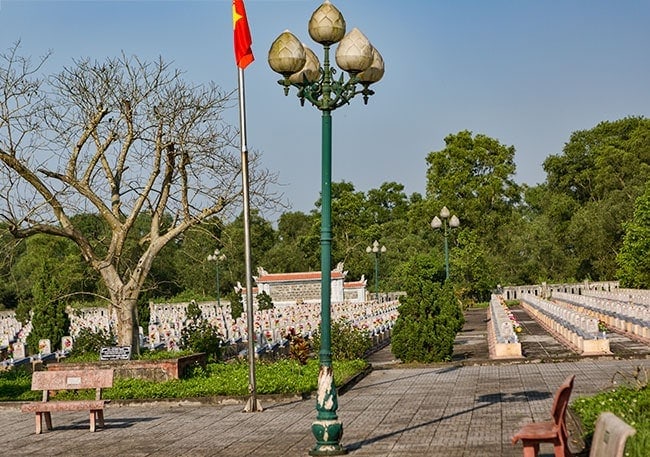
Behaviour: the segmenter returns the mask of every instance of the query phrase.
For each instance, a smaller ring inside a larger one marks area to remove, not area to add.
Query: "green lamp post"
[[[374,253],[375,259],[375,292],[376,300],[379,301],[378,284],[379,286],[379,258],[380,254],[386,252],[386,247],[384,246],[379,247],[379,243],[376,239],[371,246],[366,247],[366,253]]]
[[[438,229],[443,228],[444,246],[445,263],[446,279],[449,279],[450,272],[449,269],[448,235],[450,229],[459,227],[460,222],[457,216],[455,215],[450,216],[450,212],[445,205],[440,212],[440,218],[436,215],[431,222],[431,227],[434,229]]]
[[[311,16],[308,28],[311,39],[323,46],[324,56],[322,66],[316,55],[288,30],[284,32],[272,43],[268,56],[269,66],[284,77],[278,83],[284,87],[284,92],[287,96],[291,86],[297,87],[297,95],[302,106],[306,100],[322,112],[322,158],[321,223],[321,345],[319,353],[320,367],[318,383],[317,416],[311,427],[317,442],[309,455],[342,455],[348,452],[340,443],[343,427],[337,416],[338,403],[336,389],[333,379],[331,349],[331,246],[332,242],[331,215],[332,111],[348,103],[355,95],[362,94],[365,103],[374,92],[368,86],[380,80],[384,72],[383,59],[361,32],[355,28],[346,35],[346,26],[344,18],[338,9],[326,0]],[[342,71],[339,78],[335,79],[336,69],[330,65],[330,47],[338,42],[335,57],[337,65],[348,74],[347,79]]]
[[[221,306],[220,301],[220,272],[219,270],[220,266],[220,262],[226,259],[225,255],[221,253],[219,249],[215,249],[213,254],[208,255],[207,260],[210,261],[215,261],[216,265],[216,286],[217,306],[219,307]]]

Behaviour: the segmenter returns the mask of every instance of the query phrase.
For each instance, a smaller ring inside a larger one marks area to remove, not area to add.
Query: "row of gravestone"
[[[64,336],[61,340],[61,350],[57,351],[53,351],[50,339],[40,339],[38,345],[38,351],[30,355],[26,344],[22,341],[9,341],[7,335],[3,335],[0,344],[0,350],[3,355],[2,366],[6,367],[9,366],[20,365],[31,361],[40,360],[44,361],[64,356],[72,350],[73,340],[72,336]]]
[[[280,344],[286,340],[287,334],[292,333],[307,337],[317,330],[320,322],[320,303],[293,304],[255,312],[253,319],[253,326],[257,344],[270,346]],[[394,324],[398,314],[397,309],[398,301],[379,303],[375,302],[359,303],[332,303],[332,320],[343,320],[374,337],[391,328]],[[179,304],[157,304],[150,307],[151,320],[148,329],[148,341],[152,344],[162,344],[171,349],[178,345],[181,333],[186,322],[187,303]],[[228,305],[220,309],[216,303],[200,304],[203,315],[211,325],[216,327],[224,340],[230,344],[248,340],[248,329],[247,314],[243,313],[239,318],[233,320]]]
[[[609,292],[605,295],[581,295],[562,293],[553,293],[553,299],[570,305],[581,312],[586,313],[604,323],[608,327],[635,335],[642,338],[650,339],[650,306],[640,302],[627,301],[628,292],[618,294],[614,292]]]
[[[600,332],[598,319],[564,304],[552,301],[530,294],[522,294],[520,300],[524,310],[555,336],[566,342],[582,355],[610,354],[609,340]]]
[[[320,322],[320,305],[316,303],[305,303],[266,310],[256,311],[254,317],[255,340],[258,347],[272,347],[286,342],[287,334],[292,332],[308,338],[317,329]],[[178,348],[182,330],[186,324],[187,304],[175,304],[151,305],[151,317],[146,336],[140,326],[139,331],[141,347],[173,350]],[[342,303],[332,304],[332,319],[336,321],[340,319],[345,320],[374,338],[390,330],[394,324],[397,317],[397,301],[392,302]],[[87,328],[93,331],[114,329],[116,317],[105,308],[88,308],[79,310],[68,310],[71,323],[70,328],[71,335],[62,338],[60,351],[52,351],[52,344],[47,340],[42,340],[31,358],[47,358],[52,354],[56,355],[65,354],[71,350],[75,338],[83,328]],[[229,304],[221,307],[211,303],[200,303],[200,307],[203,315],[211,324],[218,328],[226,344],[234,345],[248,340],[247,316],[245,312],[239,319],[232,319]],[[0,349],[4,348],[5,359],[16,361],[29,358],[25,346],[25,342],[31,323],[23,326],[6,312],[0,318],[0,322],[6,322],[10,331],[1,335]]]

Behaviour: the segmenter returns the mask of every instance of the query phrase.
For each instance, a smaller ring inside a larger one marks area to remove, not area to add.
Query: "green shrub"
[[[372,340],[367,331],[357,328],[347,321],[343,320],[332,321],[331,330],[331,351],[333,360],[349,360],[362,359],[372,347]],[[320,326],[318,331],[314,333],[312,343],[314,352],[318,353],[320,349]]]
[[[212,326],[207,320],[203,318],[200,308],[196,302],[192,301],[187,308],[185,324],[181,332],[181,338],[180,345],[182,349],[188,349],[195,352],[203,352],[207,354],[209,360],[218,361],[220,357],[220,349],[222,341],[221,337],[216,327]]]
[[[72,353],[71,355],[76,356],[83,354],[93,354],[98,357],[101,347],[112,346],[116,344],[115,335],[110,331],[102,329],[95,331],[89,328],[82,328],[74,339],[74,343]]]
[[[274,305],[270,295],[263,291],[262,292],[258,294],[256,298],[258,303],[258,308],[260,311],[264,310],[273,309]]]
[[[591,397],[580,397],[571,404],[571,408],[576,412],[582,424],[585,441],[589,443],[593,435],[596,420],[601,412],[609,411],[615,414],[627,423],[636,429],[636,434],[628,438],[625,448],[625,456],[634,457],[646,457],[648,449],[650,449],[650,415],[646,412],[650,411],[650,389],[647,385],[641,388],[626,386],[620,387],[615,390],[601,393]]]
[[[407,284],[407,295],[400,297],[399,315],[391,334],[391,345],[393,354],[404,362],[420,362],[427,363],[451,360],[456,333],[461,330],[464,322],[462,311],[450,282],[441,283],[435,279],[439,277],[438,267],[434,260],[425,256],[418,256],[403,268],[410,278]]]
[[[240,293],[233,291],[228,296],[229,301],[231,306],[231,315],[234,320],[242,316],[244,310],[243,299],[242,295]]]

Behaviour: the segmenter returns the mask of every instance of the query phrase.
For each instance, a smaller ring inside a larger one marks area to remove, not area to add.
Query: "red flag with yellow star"
[[[254,59],[251,47],[252,41],[243,0],[233,0],[232,4],[234,39],[234,44],[235,60],[238,67],[244,70]]]

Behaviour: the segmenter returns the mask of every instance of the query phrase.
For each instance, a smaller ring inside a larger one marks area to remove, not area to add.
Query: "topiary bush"
[[[399,316],[391,333],[391,345],[393,354],[404,362],[421,362],[426,363],[447,361],[451,359],[456,333],[462,329],[464,318],[450,281],[443,283],[435,279],[440,277],[437,263],[424,255],[410,261],[405,268],[409,275],[407,295],[400,298]]]

